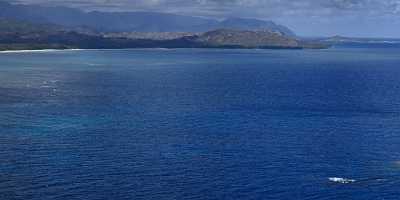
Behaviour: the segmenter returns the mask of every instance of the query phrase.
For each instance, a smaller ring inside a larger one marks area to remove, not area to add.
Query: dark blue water
[[[254,199],[354,199],[359,200],[400,199],[400,48],[335,48],[327,50],[145,50],[72,51],[31,53],[0,53],[0,199],[64,200],[85,199],[89,200],[114,199]],[[329,181],[333,177],[353,179],[357,182],[345,184]]]

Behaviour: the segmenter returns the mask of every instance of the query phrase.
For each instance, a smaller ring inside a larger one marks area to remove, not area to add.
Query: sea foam
[[[82,49],[44,49],[40,50],[12,50],[0,51],[0,53],[44,53],[49,52],[66,51],[75,51],[84,50]]]

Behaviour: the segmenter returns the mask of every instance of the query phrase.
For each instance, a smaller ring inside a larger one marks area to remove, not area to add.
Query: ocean
[[[322,50],[155,49],[47,51],[0,52],[0,200],[51,200],[156,199],[262,199],[303,200],[314,199],[400,200],[400,45],[382,45],[340,46]]]

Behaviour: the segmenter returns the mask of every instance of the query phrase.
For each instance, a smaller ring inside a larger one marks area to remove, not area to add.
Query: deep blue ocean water
[[[202,49],[97,50],[20,53],[0,53],[0,200],[42,200],[165,199],[275,199],[292,200],[315,199],[400,200],[400,47],[361,47],[355,48],[340,47],[324,50],[216,50]],[[334,177],[352,179],[356,182],[346,184],[329,181]]]

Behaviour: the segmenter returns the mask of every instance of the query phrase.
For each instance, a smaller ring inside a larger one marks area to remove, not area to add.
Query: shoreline
[[[118,48],[112,49],[114,48],[108,49],[109,48],[105,49],[79,49],[73,48],[75,49],[42,49],[28,50],[30,49],[22,50],[0,50],[0,54],[5,53],[3,54],[12,53],[39,53],[54,52],[73,51],[103,51],[122,50],[166,50],[181,49],[179,48]]]
[[[69,48],[61,49],[32,49],[10,50],[0,50],[0,54],[15,53],[40,53],[53,52],[74,51],[99,51],[120,50],[164,50],[185,49],[222,49],[231,50],[236,49],[249,50],[253,49],[254,50],[315,50],[328,49],[332,47],[322,48],[314,48],[294,47],[296,48],[291,47],[287,48],[288,47],[279,47],[251,48],[238,48],[210,47],[201,47],[195,48],[191,47],[185,48],[177,47],[179,48],[164,48],[156,47],[154,48],[116,48],[94,49],[90,49],[92,48],[85,49],[75,48],[67,49]]]
[[[42,53],[49,52],[66,51],[76,51],[87,50],[85,49],[38,49],[32,50],[26,49],[24,50],[0,50],[0,54],[3,53],[31,53],[35,53],[44,52]]]

